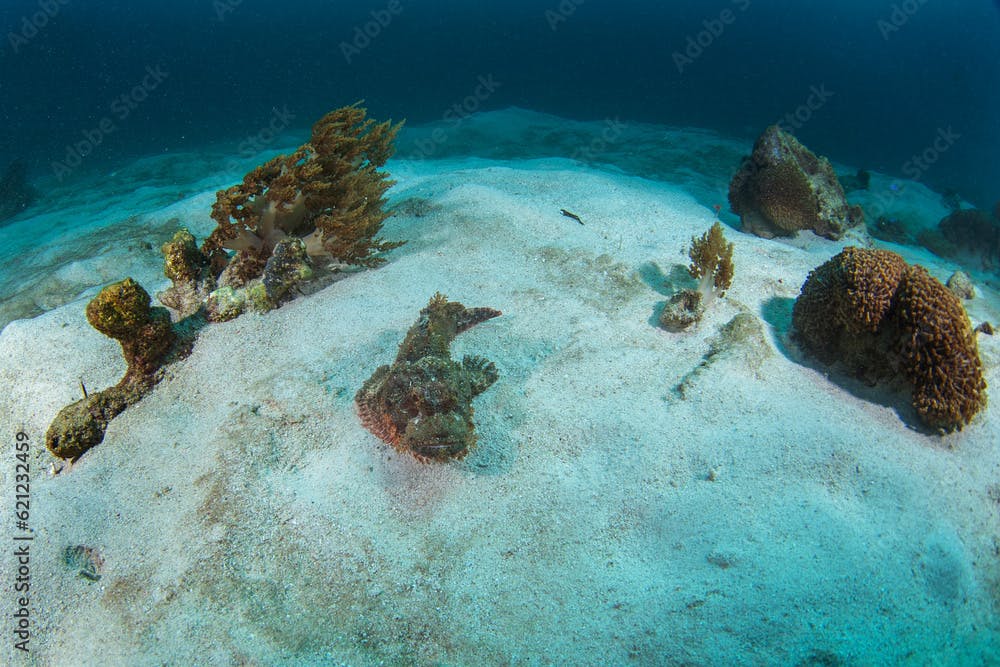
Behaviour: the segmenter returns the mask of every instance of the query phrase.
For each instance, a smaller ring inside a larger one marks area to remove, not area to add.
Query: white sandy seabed
[[[384,237],[410,240],[379,269],[361,272],[272,312],[205,327],[189,357],[171,367],[156,391],[113,421],[103,442],[71,468],[53,476],[43,434],[56,411],[78,397],[81,377],[92,390],[114,383],[125,368],[116,344],[88,327],[82,310],[95,290],[33,319],[12,321],[0,335],[3,506],[13,506],[13,434],[20,428],[31,438],[31,598],[31,655],[16,653],[6,626],[2,663],[47,665],[619,665],[992,665],[1000,653],[1000,460],[997,397],[963,432],[943,437],[920,432],[905,402],[837,378],[803,357],[788,337],[791,305],[808,272],[846,246],[804,234],[793,242],[768,241],[726,229],[735,246],[736,282],[694,331],[673,335],[655,326],[658,309],[682,280],[686,246],[713,223],[713,212],[678,186],[561,160],[400,160],[390,163],[399,213],[386,224]],[[456,339],[452,355],[480,354],[496,362],[501,378],[475,402],[479,447],[462,462],[427,466],[392,450],[360,426],[352,396],[377,366],[389,362],[419,311],[437,290],[467,305],[496,307],[504,313]],[[718,329],[741,311],[761,320],[763,344],[725,344]],[[104,560],[100,579],[92,582],[67,565],[62,553],[75,544],[95,548]],[[202,236],[211,226],[204,193],[172,207],[170,214]],[[14,609],[11,519],[5,511],[2,616],[9,627]],[[983,286],[967,306],[973,322],[1000,319],[998,293]],[[979,336],[989,385],[1000,386],[997,339]],[[913,249],[893,247],[945,280],[955,267]],[[559,215],[560,207],[579,213],[585,225]]]

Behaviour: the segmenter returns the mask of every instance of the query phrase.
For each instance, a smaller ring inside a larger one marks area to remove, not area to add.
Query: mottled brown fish
[[[495,382],[498,376],[494,363],[480,357],[466,356],[460,363],[450,358],[450,342],[461,332],[483,321],[501,315],[500,311],[489,308],[468,308],[457,302],[450,302],[438,292],[420,313],[418,320],[409,330],[393,364],[380,366],[356,394],[355,399],[362,424],[375,435],[400,451],[409,453],[423,463],[462,459],[476,444],[471,401]]]

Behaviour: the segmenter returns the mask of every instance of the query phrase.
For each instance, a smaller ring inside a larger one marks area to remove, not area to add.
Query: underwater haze
[[[210,142],[239,141],[271,122],[275,109],[287,110],[294,125],[304,127],[334,104],[363,99],[375,115],[423,123],[454,114],[516,106],[579,120],[616,119],[708,128],[751,139],[766,125],[788,118],[798,139],[832,159],[950,189],[981,206],[993,205],[1000,184],[1000,8],[988,0],[804,3],[793,0],[735,0],[670,2],[577,0],[471,3],[460,0],[359,2],[232,0],[179,0],[172,3],[58,0],[10,0],[0,10],[4,38],[0,52],[3,132],[0,158],[27,160],[36,178],[67,173],[56,165],[74,159],[72,146],[100,132],[100,145],[85,148],[85,168],[98,168],[130,156],[185,150]],[[946,132],[948,150],[932,150],[936,140]],[[101,119],[115,123],[112,134],[99,131]],[[121,100],[146,82],[139,100]],[[496,83],[482,88],[481,77]]]

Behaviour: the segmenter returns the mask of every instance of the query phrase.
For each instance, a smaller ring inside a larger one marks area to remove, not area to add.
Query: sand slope
[[[735,244],[735,284],[694,332],[673,335],[654,326],[659,307],[683,279],[685,245],[712,224],[712,211],[674,186],[558,161],[394,161],[392,198],[402,211],[385,226],[387,238],[411,240],[377,270],[362,272],[265,315],[250,315],[205,329],[188,359],[174,366],[155,392],[113,422],[104,441],[69,471],[50,477],[42,436],[55,411],[77,397],[79,377],[94,389],[113,382],[123,369],[114,344],[86,326],[81,299],[32,320],[13,322],[0,335],[0,412],[33,437],[37,475],[33,488],[35,630],[33,664],[351,664],[677,665],[766,664],[985,664],[1000,651],[996,606],[1000,600],[1000,468],[998,399],[964,432],[944,438],[918,432],[905,405],[846,382],[832,382],[787,341],[790,307],[807,273],[843,246],[810,236],[785,244],[726,231]],[[426,466],[395,452],[359,426],[352,396],[378,365],[390,362],[407,329],[435,290],[467,305],[499,308],[504,314],[459,336],[452,354],[480,354],[496,362],[501,379],[475,402],[480,447],[463,462]],[[720,326],[745,311],[763,323],[765,345],[721,347],[705,361]],[[103,578],[90,583],[62,564],[61,551],[75,543],[97,547],[105,560]],[[979,338],[991,387],[1000,387],[997,340]],[[987,288],[969,307],[974,318],[996,318],[998,296]],[[563,206],[582,216],[583,227],[558,213]],[[942,280],[953,267],[931,264]],[[13,466],[0,469],[7,490]]]

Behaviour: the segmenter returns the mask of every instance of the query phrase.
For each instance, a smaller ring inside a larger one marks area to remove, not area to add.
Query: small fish
[[[577,221],[580,225],[584,225],[583,221],[581,220],[579,216],[575,214],[564,209],[560,209],[561,215],[568,217]]]

